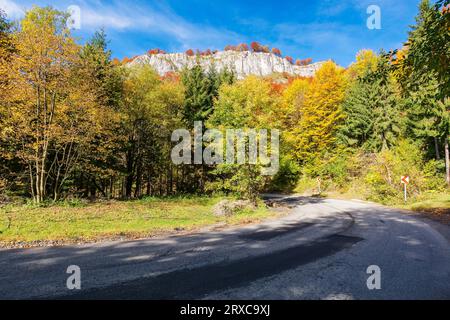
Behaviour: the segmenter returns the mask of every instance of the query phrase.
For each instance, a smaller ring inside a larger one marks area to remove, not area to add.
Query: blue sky
[[[255,41],[280,49],[283,54],[298,58],[312,57],[314,61],[332,59],[344,66],[349,65],[354,59],[356,52],[367,47],[376,51],[382,48],[389,49],[399,48],[406,38],[409,27],[414,22],[419,0],[284,0],[280,1],[232,0],[189,0],[113,1],[85,0],[56,1],[0,0],[0,7],[12,18],[20,18],[24,11],[34,5],[51,5],[63,11],[70,5],[78,5],[81,10],[81,30],[74,30],[74,35],[80,38],[80,42],[86,41],[99,28],[104,28],[110,41],[110,47],[114,57],[132,56],[144,53],[149,49],[157,47],[170,52],[184,51],[189,48],[198,49],[223,49],[224,45]],[[369,30],[365,24],[369,15],[366,11],[369,5],[378,5],[381,10],[381,30]]]

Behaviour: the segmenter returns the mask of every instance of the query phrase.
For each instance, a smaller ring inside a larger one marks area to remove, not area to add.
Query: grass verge
[[[86,204],[81,203],[71,204],[64,203],[43,207],[29,205],[17,206],[8,206],[0,209],[0,247],[55,245],[71,243],[93,242],[104,240],[145,238],[165,234],[180,232],[191,232],[207,226],[218,224],[222,225],[235,225],[256,222],[275,214],[262,206],[254,210],[244,210],[229,217],[217,217],[212,212],[212,207],[223,198],[219,197],[191,197],[189,198],[168,198],[164,199],[150,198],[133,201],[111,201]]]
[[[381,204],[396,208],[404,209],[422,213],[428,217],[439,222],[450,225],[450,193],[439,193],[424,193],[413,198],[410,198],[406,204],[399,199],[399,201],[382,203]],[[345,192],[342,193],[335,191],[325,193],[325,197],[349,200],[353,199],[368,200],[360,194]]]
[[[405,209],[419,212],[423,213],[430,218],[446,224],[450,225],[450,194],[431,194],[420,199],[416,202],[399,206],[398,207]]]

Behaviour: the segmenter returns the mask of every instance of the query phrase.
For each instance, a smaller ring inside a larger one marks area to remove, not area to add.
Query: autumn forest
[[[433,4],[423,0],[418,15],[402,48],[377,52],[362,50],[355,54],[355,62],[345,69],[329,59],[311,79],[278,73],[267,77],[249,76],[239,80],[232,70],[204,70],[199,66],[161,76],[149,66],[129,66],[130,59],[119,60],[112,57],[105,32],[100,30],[82,46],[66,26],[67,14],[48,7],[33,7],[22,20],[12,23],[3,12],[0,17],[0,202],[29,201],[40,203],[67,201],[71,199],[138,199],[148,196],[160,197],[191,194],[233,194],[242,198],[254,198],[263,192],[340,192],[383,203],[403,202],[400,176],[411,176],[408,194],[411,199],[421,199],[429,195],[448,193],[450,182],[449,137],[450,131],[450,40],[450,8],[444,0]],[[202,121],[207,128],[263,128],[280,130],[280,169],[275,176],[262,176],[257,166],[239,165],[174,165],[169,156],[174,145],[170,138],[173,131],[179,128],[193,129],[194,121]],[[228,46],[225,50],[265,52],[281,56],[281,50],[256,43]],[[210,49],[185,52],[190,56],[215,54]],[[306,67],[312,60],[286,58],[291,63]],[[151,49],[147,54],[165,54],[161,49]]]

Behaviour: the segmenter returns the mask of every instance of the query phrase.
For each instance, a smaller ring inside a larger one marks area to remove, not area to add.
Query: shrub
[[[369,198],[373,200],[385,203],[394,203],[401,202],[403,198],[403,186],[401,183],[401,176],[406,175],[410,176],[410,182],[408,186],[408,193],[410,197],[416,197],[426,189],[426,180],[422,171],[424,163],[421,152],[420,147],[410,140],[400,140],[398,144],[394,148],[386,150],[376,154],[374,163],[370,165],[364,180],[367,184],[370,191]]]
[[[276,191],[287,192],[292,191],[294,187],[295,187],[300,175],[301,169],[297,162],[289,156],[285,156],[280,159],[280,167],[278,173],[275,175],[268,188],[268,190],[272,191]]]
[[[447,188],[445,181],[445,161],[438,161],[433,159],[425,163],[423,167],[424,183],[424,188],[427,190],[443,191]]]

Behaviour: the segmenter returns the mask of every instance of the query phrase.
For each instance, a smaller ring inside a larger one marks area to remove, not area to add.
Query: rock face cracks
[[[139,56],[129,63],[129,66],[138,65],[149,64],[161,75],[171,72],[175,72],[180,71],[184,68],[191,68],[198,63],[203,69],[208,70],[213,67],[218,71],[220,71],[226,68],[235,72],[237,78],[241,79],[249,75],[266,76],[276,73],[285,73],[294,76],[312,77],[324,62],[319,62],[304,66],[293,65],[286,59],[270,53],[259,53],[246,51],[242,52],[230,51],[221,51],[207,56],[189,56],[184,53],[156,54],[149,55],[147,54]]]

